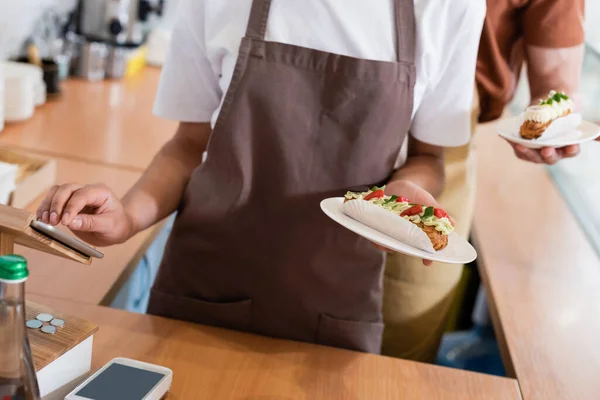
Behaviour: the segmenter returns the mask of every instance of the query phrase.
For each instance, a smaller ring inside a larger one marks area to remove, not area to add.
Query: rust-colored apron
[[[321,199],[343,195],[347,188],[383,182],[390,177],[400,149],[410,127],[415,79],[415,21],[413,0],[396,0],[397,62],[385,62],[360,59],[264,40],[270,5],[270,0],[254,0],[245,37],[241,43],[234,73],[207,149],[207,159],[193,174],[184,195],[151,296],[148,312],[152,314],[283,338],[376,353],[380,352],[383,327],[381,311],[384,255],[368,242],[327,218],[319,208]]]

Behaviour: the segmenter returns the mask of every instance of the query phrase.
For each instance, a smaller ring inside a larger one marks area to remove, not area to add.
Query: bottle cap
[[[0,257],[0,280],[10,283],[17,283],[25,281],[29,275],[27,267],[27,262],[25,258],[21,256],[17,255],[5,255]]]

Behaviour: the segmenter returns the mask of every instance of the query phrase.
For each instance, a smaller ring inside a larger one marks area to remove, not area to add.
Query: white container
[[[35,94],[34,81],[30,76],[22,74],[16,74],[14,75],[5,77],[4,106],[4,117],[6,122],[18,122],[26,120],[33,116],[35,108]]]
[[[47,90],[46,85],[44,81],[40,81],[37,85],[34,85],[34,98],[35,106],[37,107],[42,105],[45,104],[47,97]]]
[[[4,66],[0,64],[0,131],[2,131],[4,127]]]
[[[3,61],[5,62],[2,62],[7,76],[15,73],[22,74],[26,74],[32,77],[35,81],[39,81],[43,82],[43,72],[42,68],[35,65],[22,62]]]
[[[46,99],[46,86],[43,79],[43,71],[41,67],[21,62],[4,62],[5,76],[23,75],[24,74],[30,76],[33,80],[35,101],[35,105],[39,106],[45,103]]]
[[[65,353],[37,372],[37,377],[40,390],[40,394],[43,400],[64,400],[65,396],[88,377],[91,367],[93,343],[93,336],[91,336]]]

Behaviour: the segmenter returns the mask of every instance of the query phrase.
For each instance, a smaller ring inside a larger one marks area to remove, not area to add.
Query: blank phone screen
[[[113,363],[83,388],[75,394],[79,396],[95,400],[142,400],[156,385],[165,375],[159,373],[140,369],[120,364]]]

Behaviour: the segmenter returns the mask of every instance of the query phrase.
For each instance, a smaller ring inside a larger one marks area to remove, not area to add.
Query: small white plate
[[[523,115],[507,118],[498,122],[496,126],[496,130],[499,135],[511,142],[516,143],[528,148],[537,149],[547,147],[558,148],[570,145],[580,144],[594,140],[600,136],[600,126],[587,121],[582,121],[580,125],[575,129],[571,129],[566,132],[560,133],[553,135],[549,135],[544,134],[541,138],[532,140],[524,139],[520,137],[520,127],[524,120]]]
[[[367,239],[379,245],[394,251],[419,258],[445,263],[454,264],[463,264],[471,262],[477,258],[477,253],[470,243],[454,232],[449,235],[449,243],[445,249],[431,253],[414,247],[399,241],[391,237],[365,225],[355,220],[343,213],[341,209],[344,199],[340,198],[329,198],[322,201],[320,205],[324,213],[333,220],[346,228]]]

